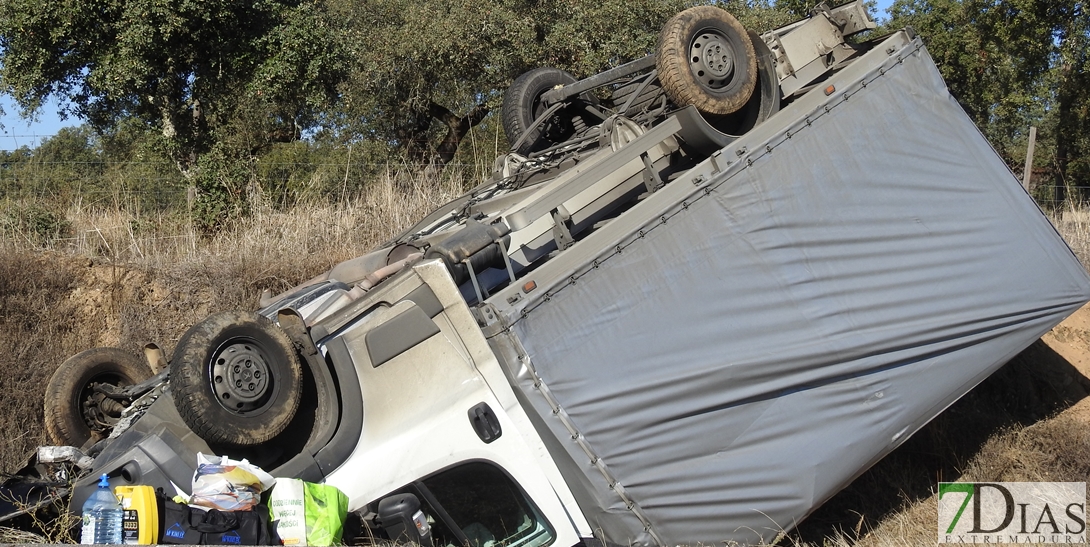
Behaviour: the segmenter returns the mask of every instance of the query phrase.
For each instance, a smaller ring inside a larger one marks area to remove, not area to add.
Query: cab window
[[[421,504],[421,509],[431,527],[433,543],[436,547],[544,547],[553,543],[556,535],[539,511],[516,484],[500,468],[485,462],[470,462],[440,472],[409,485],[400,491],[416,494]]]

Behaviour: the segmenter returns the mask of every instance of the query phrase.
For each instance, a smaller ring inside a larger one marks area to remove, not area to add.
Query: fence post
[[[1030,126],[1029,137],[1028,142],[1026,159],[1024,169],[1022,183],[1027,193],[1031,188],[1031,178],[1036,135],[1036,126]]]

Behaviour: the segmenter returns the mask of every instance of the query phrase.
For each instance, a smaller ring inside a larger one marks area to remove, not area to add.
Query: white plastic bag
[[[296,479],[290,479],[278,478],[276,487],[272,491],[269,498],[271,517],[277,524],[277,533],[284,545],[289,546],[306,546],[305,491],[303,481]]]
[[[236,461],[226,456],[208,456],[198,452],[197,459],[197,467],[194,473],[191,496],[189,501],[190,505],[229,511],[251,510],[260,502],[261,494],[275,484],[275,479],[259,467],[250,463],[246,460]]]

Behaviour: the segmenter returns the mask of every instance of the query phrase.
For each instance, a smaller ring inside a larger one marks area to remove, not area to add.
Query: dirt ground
[[[1064,321],[1042,337],[1041,341],[1073,368],[1071,380],[1073,384],[1090,385],[1090,303],[1078,310]],[[1090,396],[1084,398],[1065,410],[1061,414],[1078,420],[1090,428]]]

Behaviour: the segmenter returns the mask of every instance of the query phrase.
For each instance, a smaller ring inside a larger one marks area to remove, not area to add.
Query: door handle
[[[499,438],[502,434],[501,426],[497,417],[487,403],[482,402],[469,409],[468,414],[469,419],[474,430],[482,441],[487,444],[492,442]]]

